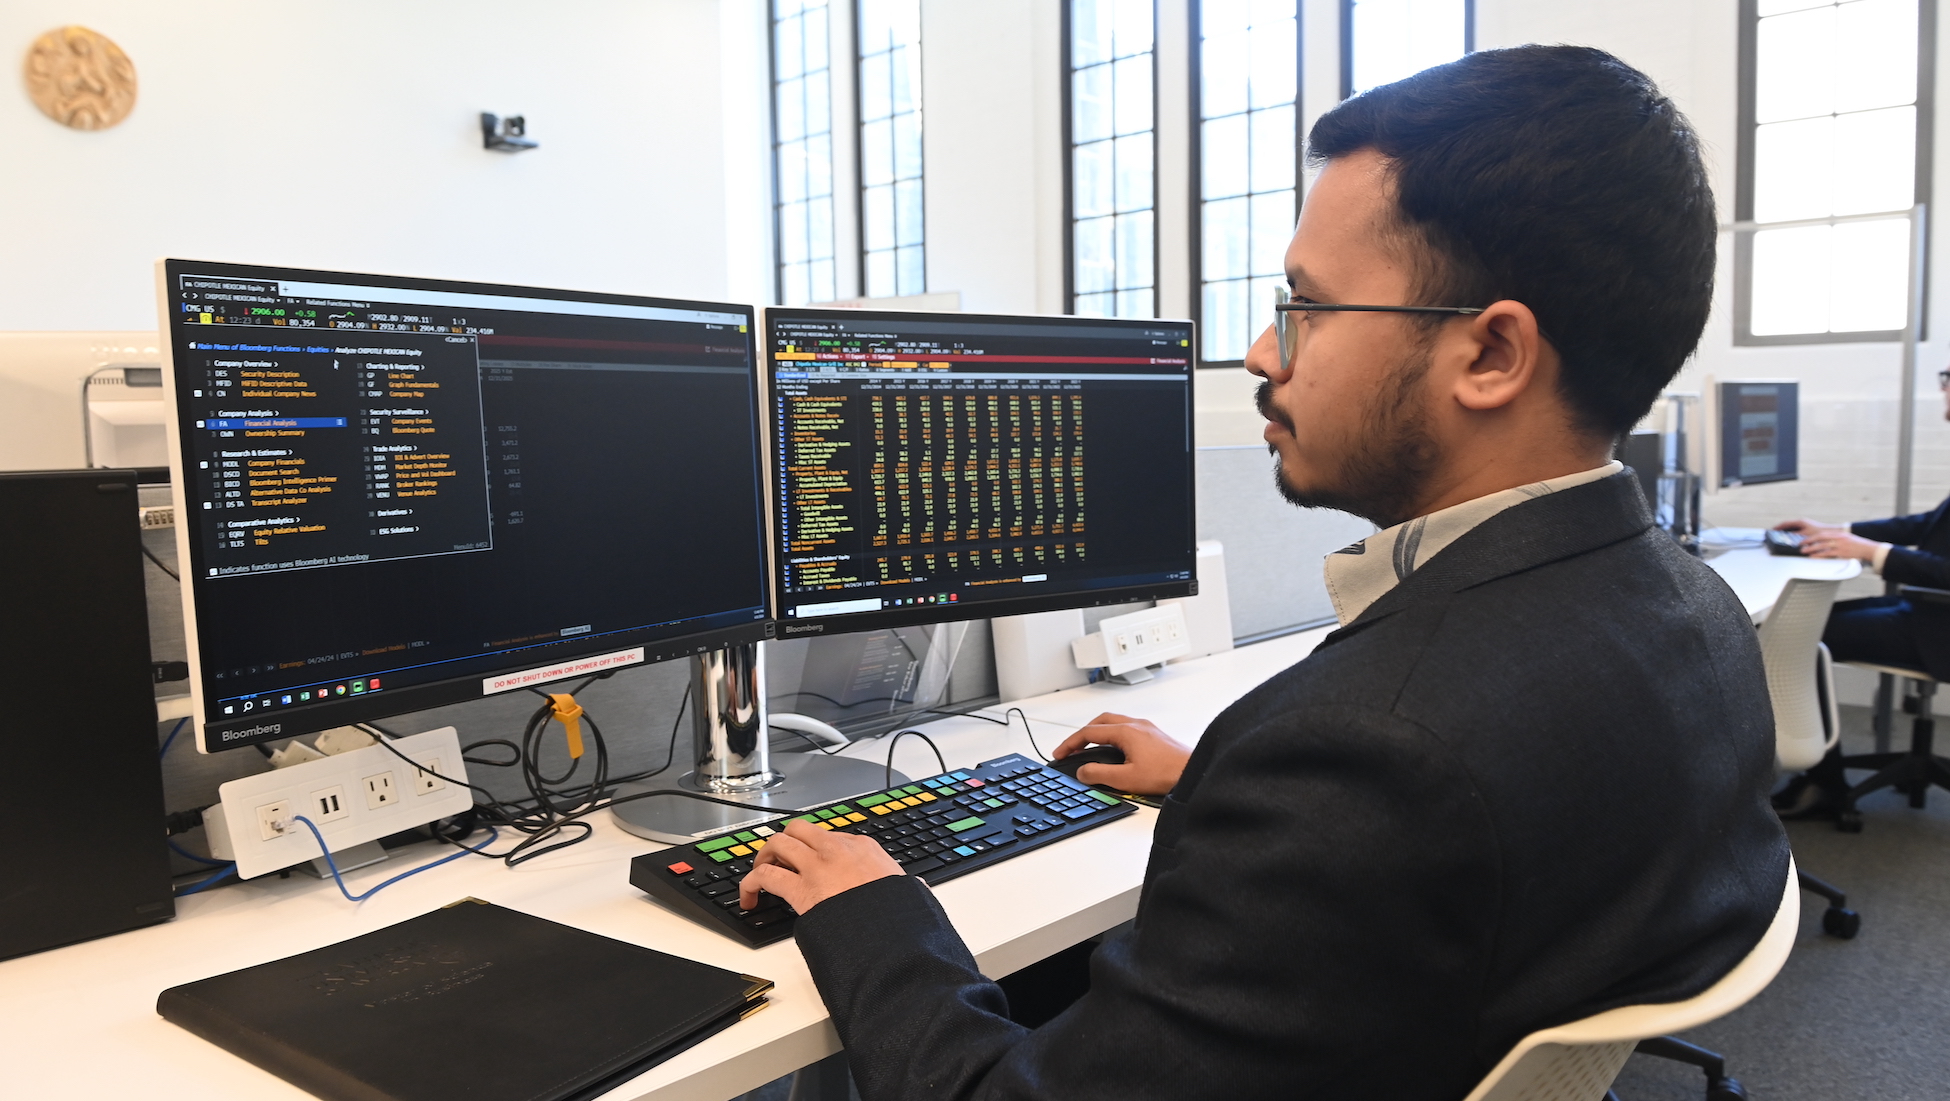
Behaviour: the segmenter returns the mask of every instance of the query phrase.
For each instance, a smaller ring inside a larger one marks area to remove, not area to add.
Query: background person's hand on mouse
[[[1060,759],[1093,744],[1114,745],[1126,755],[1124,764],[1086,764],[1078,770],[1076,779],[1088,784],[1099,784],[1135,794],[1163,795],[1175,786],[1190,755],[1190,749],[1173,739],[1149,721],[1105,712],[1068,737],[1054,749],[1053,757]]]

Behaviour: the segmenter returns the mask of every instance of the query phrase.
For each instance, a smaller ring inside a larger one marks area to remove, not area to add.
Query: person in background
[[[1802,535],[1801,554],[1812,558],[1857,559],[1867,564],[1886,581],[1929,589],[1950,589],[1950,498],[1928,511],[1906,516],[1834,525],[1804,518],[1781,522],[1775,529]],[[1950,679],[1950,605],[1888,595],[1835,603],[1822,638],[1835,661],[1860,661],[1923,670],[1939,680]],[[1793,780],[1773,798],[1784,819],[1833,818],[1848,787],[1838,745],[1819,765]],[[1950,369],[1937,373],[1945,400],[1945,418],[1950,421]]]

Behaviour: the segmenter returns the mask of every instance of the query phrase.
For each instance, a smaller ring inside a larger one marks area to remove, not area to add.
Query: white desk
[[[838,1051],[837,1037],[793,941],[751,950],[663,908],[626,883],[629,858],[663,847],[625,833],[597,814],[592,839],[511,870],[485,859],[465,858],[388,888],[361,905],[346,903],[329,881],[268,878],[179,899],[177,919],[166,924],[0,963],[0,1093],[19,1098],[141,1098],[145,1101],[305,1101],[310,1095],[155,1016],[155,997],[167,987],[325,946],[471,896],[638,944],[776,981],[770,1007],[611,1092],[604,1101],[644,1098],[722,1101]],[[1133,816],[942,885],[936,893],[987,974],[1001,976],[1133,917],[1155,814],[1142,808]],[[1165,668],[1154,681],[1138,686],[1093,685],[1023,701],[1044,751],[1082,722],[1106,710],[1150,718],[1182,741],[1194,741],[1217,712],[1268,676],[1306,656],[1325,633],[1323,629]],[[1010,729],[971,718],[953,718],[924,726],[954,768],[1029,749],[1020,722]],[[355,892],[441,853],[428,843],[347,877]],[[934,773],[932,753],[915,738],[902,742],[896,765],[917,776]],[[855,746],[848,755],[884,761],[885,740]]]
[[[1706,562],[1728,583],[1756,622],[1765,619],[1789,579],[1830,580],[1844,581],[1857,577],[1862,571],[1861,562],[1851,559],[1817,559],[1772,555],[1764,548],[1743,548],[1722,552]]]

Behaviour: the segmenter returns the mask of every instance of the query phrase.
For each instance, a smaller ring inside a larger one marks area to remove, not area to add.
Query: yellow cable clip
[[[585,754],[580,728],[580,718],[583,714],[583,708],[575,702],[572,694],[562,694],[549,694],[553,707],[553,718],[562,723],[566,729],[568,752],[572,759],[579,759]]]

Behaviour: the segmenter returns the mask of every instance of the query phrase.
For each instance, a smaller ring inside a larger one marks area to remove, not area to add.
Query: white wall
[[[922,0],[922,27],[927,276],[929,292],[960,292],[963,310],[979,312],[1063,312],[1060,8],[1047,0]]]
[[[727,219],[719,5],[711,0],[425,0],[415,3],[351,0],[322,4],[213,0],[195,5],[138,0],[8,0],[0,9],[0,55],[16,60],[41,32],[73,22],[115,39],[136,63],[141,97],[128,121],[105,132],[70,131],[39,114],[15,81],[1,96],[0,257],[0,330],[126,330],[155,328],[152,261],[166,255],[710,298],[727,294]],[[478,113],[525,114],[541,149],[510,156],[481,149]]]

